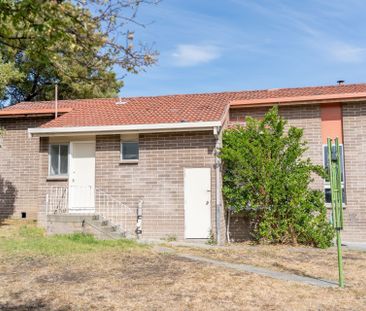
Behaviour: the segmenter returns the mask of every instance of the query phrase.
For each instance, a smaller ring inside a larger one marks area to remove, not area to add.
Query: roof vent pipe
[[[58,84],[55,84],[55,120],[58,116]]]
[[[338,85],[342,85],[346,82],[343,80],[338,80],[337,83]]]
[[[120,96],[118,102],[115,103],[118,105],[123,105],[127,103],[126,101],[122,101],[122,99]]]

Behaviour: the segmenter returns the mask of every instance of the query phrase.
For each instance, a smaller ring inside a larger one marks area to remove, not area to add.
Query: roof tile
[[[212,121],[216,121],[221,120],[225,112],[227,106],[231,101],[244,100],[264,101],[269,99],[312,96],[321,95],[349,94],[366,92],[366,84],[346,84],[344,85],[277,89],[246,91],[178,95],[122,98],[120,100],[115,98],[103,99],[59,100],[58,105],[60,109],[71,108],[71,112],[66,113],[55,119],[43,125],[42,127],[71,127],[117,125],[126,124],[147,124],[166,123]],[[1,111],[19,111],[32,110],[39,111],[52,109],[54,106],[54,101],[45,101],[41,102],[23,102],[6,108]],[[115,104],[120,101],[124,104]]]

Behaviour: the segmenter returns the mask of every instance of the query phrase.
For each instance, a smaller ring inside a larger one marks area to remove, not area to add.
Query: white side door
[[[78,141],[70,143],[70,163],[69,186],[69,206],[70,212],[77,213],[91,213],[95,212],[95,141]]]
[[[185,217],[185,238],[208,238],[211,230],[211,172],[210,168],[185,168],[184,173],[184,195]]]

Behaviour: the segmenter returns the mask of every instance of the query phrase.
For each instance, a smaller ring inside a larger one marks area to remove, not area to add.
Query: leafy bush
[[[261,242],[274,243],[300,243],[324,248],[331,245],[333,230],[327,220],[323,194],[319,191],[310,189],[309,185],[313,179],[313,173],[324,177],[325,173],[322,167],[312,164],[309,158],[305,158],[304,154],[307,149],[306,144],[303,140],[303,130],[292,126],[286,131],[286,121],[278,115],[278,107],[273,107],[261,121],[248,117],[245,127],[241,126],[226,130],[223,137],[223,147],[220,154],[224,164],[223,190],[226,206],[232,208],[236,211],[246,213],[250,218],[252,225],[251,232],[254,239]]]

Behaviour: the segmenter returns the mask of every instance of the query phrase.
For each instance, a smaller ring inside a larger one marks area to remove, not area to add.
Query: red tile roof
[[[10,116],[29,115],[52,115],[56,112],[54,108],[49,108],[35,109],[28,108],[30,109],[6,109],[0,110],[0,117],[3,116],[12,117]],[[73,108],[60,108],[59,110],[58,108],[58,113],[62,113],[71,112]]]
[[[71,111],[43,125],[43,127],[70,127],[93,126],[145,124],[212,121],[221,121],[228,105],[259,105],[263,103],[276,103],[287,100],[294,102],[303,100],[308,101],[313,98],[326,99],[335,99],[345,97],[350,99],[354,97],[366,97],[366,84],[344,84],[346,85],[293,88],[247,91],[179,95],[121,98],[122,104],[116,104],[120,99],[95,99],[73,100],[59,100],[59,110],[71,108]],[[24,111],[48,111],[54,107],[54,101],[45,101],[43,102],[24,102],[5,108],[1,112],[14,113]]]

